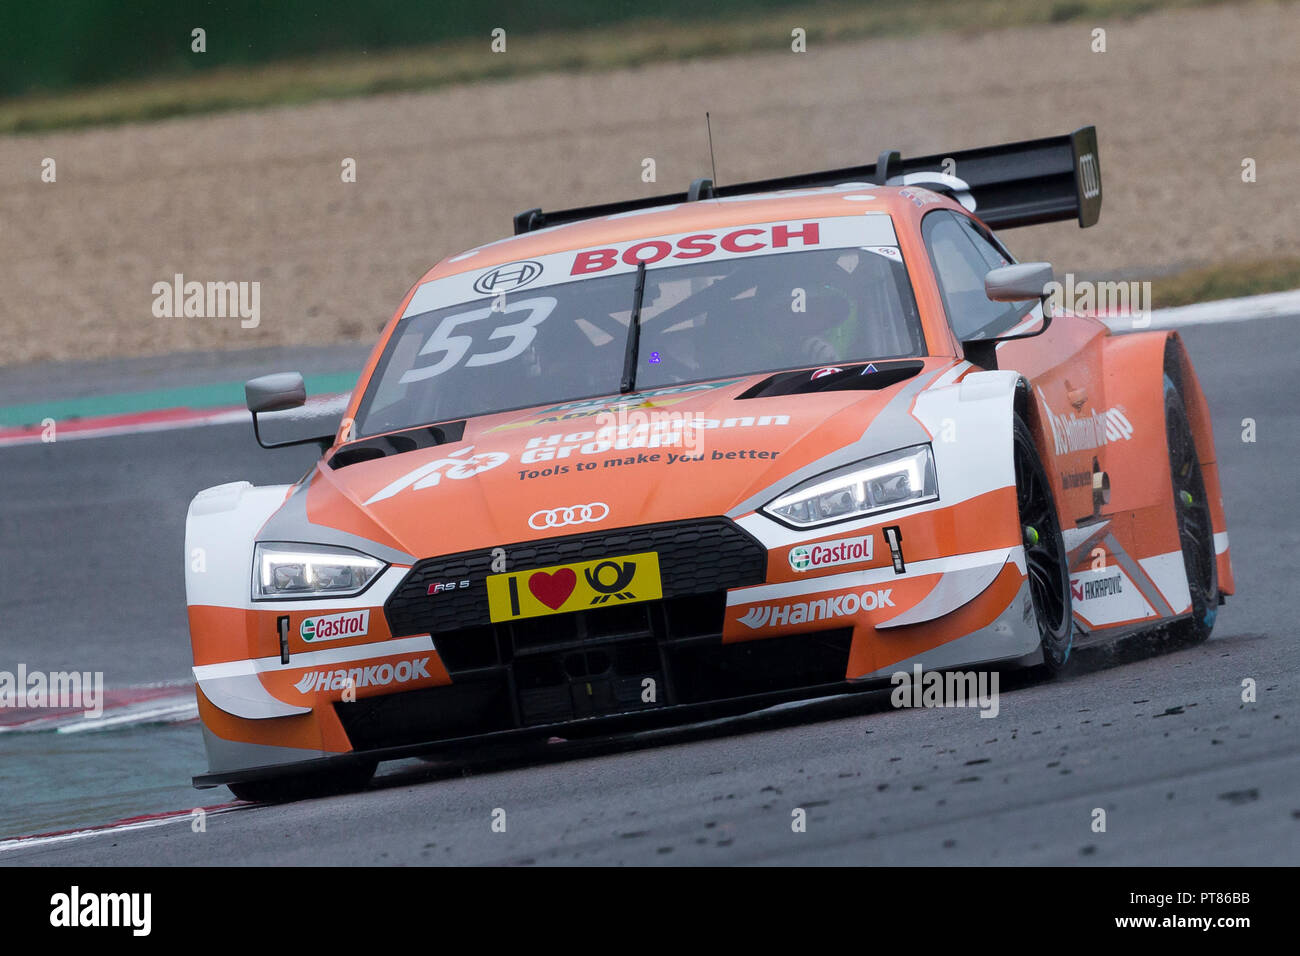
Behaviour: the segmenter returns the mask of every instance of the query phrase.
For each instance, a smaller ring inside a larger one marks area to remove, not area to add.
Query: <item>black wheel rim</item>
[[[1058,521],[1046,483],[1046,477],[1039,464],[1034,449],[1018,436],[1015,445],[1015,463],[1018,509],[1021,521],[1030,591],[1041,636],[1048,644],[1058,639],[1067,622],[1069,585],[1067,559]]]

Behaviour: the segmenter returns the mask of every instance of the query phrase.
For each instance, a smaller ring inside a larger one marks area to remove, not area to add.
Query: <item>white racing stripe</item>
[[[1139,559],[1138,564],[1151,580],[1161,596],[1165,600],[1173,614],[1180,614],[1187,610],[1191,603],[1182,551],[1174,551],[1163,554]]]
[[[908,563],[906,573],[896,574],[891,566],[808,578],[796,581],[737,589],[727,592],[727,607],[779,600],[838,589],[854,588],[988,565],[1002,566],[1009,560],[1014,561],[1023,573],[1023,548],[1017,546]]]
[[[209,681],[219,679],[253,675],[264,672],[297,670],[305,668],[322,667],[406,653],[431,652],[435,648],[428,634],[407,638],[294,654],[289,665],[282,664],[279,655],[198,666],[192,668],[196,681]]]
[[[951,384],[960,376],[965,372],[973,367],[972,363],[965,361],[960,361],[955,366],[944,373],[927,387],[926,390],[941,388]]]

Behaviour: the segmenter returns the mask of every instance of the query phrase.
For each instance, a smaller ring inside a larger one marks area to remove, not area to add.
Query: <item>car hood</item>
[[[954,360],[928,359],[892,364],[895,373],[871,383],[871,375],[849,382],[863,366],[845,367],[839,389],[812,391],[814,371],[753,375],[650,392],[495,414],[466,420],[461,439],[336,467],[341,459],[324,458],[259,533],[259,540],[297,540],[381,548],[380,556],[420,558],[518,543],[546,537],[708,516],[745,514],[801,480],[844,462],[930,439],[909,413],[915,394]]]

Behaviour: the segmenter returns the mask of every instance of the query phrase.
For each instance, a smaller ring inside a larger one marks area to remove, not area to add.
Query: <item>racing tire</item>
[[[237,799],[262,803],[281,803],[314,797],[327,796],[356,791],[365,787],[373,776],[378,764],[370,760],[344,769],[228,784],[227,786]]]
[[[1048,677],[1059,673],[1068,661],[1073,639],[1073,617],[1068,556],[1050,483],[1034,442],[1032,432],[1018,414],[1013,421],[1013,449],[1018,507],[1030,594],[1037,624],[1043,661],[1039,669]]]
[[[1213,525],[1196,447],[1182,398],[1174,381],[1166,374],[1164,380],[1164,407],[1174,506],[1191,604],[1191,614],[1170,624],[1166,632],[1166,642],[1179,646],[1190,646],[1205,641],[1212,631],[1217,614],[1219,595]]]

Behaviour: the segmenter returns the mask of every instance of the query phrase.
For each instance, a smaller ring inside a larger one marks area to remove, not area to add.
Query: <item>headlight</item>
[[[284,543],[259,543],[255,545],[252,591],[253,599],[285,598],[342,597],[360,594],[386,566],[384,562],[354,550],[333,546]]]
[[[850,464],[806,481],[764,506],[762,510],[774,517],[797,527],[809,527],[937,500],[938,494],[932,450],[929,445],[918,445]]]

